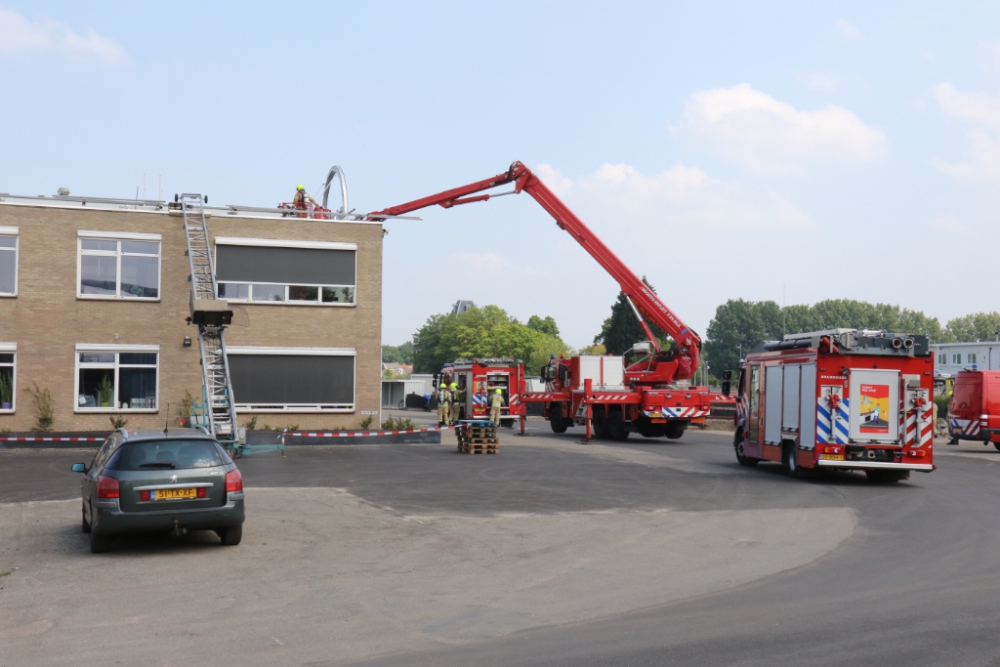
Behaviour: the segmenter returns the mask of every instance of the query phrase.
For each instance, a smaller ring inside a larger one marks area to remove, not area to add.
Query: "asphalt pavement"
[[[743,469],[736,464],[727,433],[691,431],[679,442],[634,438],[624,443],[580,444],[581,432],[552,435],[543,421],[531,420],[527,437],[504,431],[499,456],[458,455],[447,442],[439,446],[290,447],[286,457],[269,454],[239,460],[249,495],[245,544],[227,551],[201,535],[147,542],[127,537],[109,557],[91,556],[77,527],[77,476],[67,470],[73,461],[88,461],[94,450],[0,451],[0,570],[12,572],[0,580],[0,665],[35,654],[32,664],[96,664],[117,658],[131,664],[165,664],[206,654],[204,664],[417,665],[1000,665],[1000,523],[997,516],[1000,451],[980,445],[936,446],[938,470],[896,485],[872,485],[858,473],[826,473],[807,480],[789,480],[775,464]],[[145,619],[137,609],[95,600],[84,581],[105,576],[154,600],[164,590],[184,590],[184,572],[202,566],[215,569],[197,586],[212,602],[185,618],[184,596],[162,609],[164,623],[108,629],[107,644],[87,628],[90,617]],[[138,585],[145,567],[158,575]],[[325,615],[337,616],[335,628],[321,623]]]

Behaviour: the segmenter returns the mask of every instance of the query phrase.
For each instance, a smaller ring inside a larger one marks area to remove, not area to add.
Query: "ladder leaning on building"
[[[232,451],[242,453],[245,444],[240,437],[224,338],[224,329],[232,322],[233,312],[226,301],[219,300],[204,208],[205,198],[198,194],[185,193],[179,196],[179,202],[183,215],[192,282],[191,314],[189,321],[197,326],[203,378],[205,409],[209,430],[219,442]]]

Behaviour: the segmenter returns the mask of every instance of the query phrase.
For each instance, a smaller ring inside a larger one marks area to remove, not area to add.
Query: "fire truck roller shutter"
[[[784,365],[782,427],[783,431],[797,431],[799,427],[800,372],[801,365],[796,364]]]
[[[783,369],[781,365],[765,366],[765,404],[764,408],[765,426],[765,432],[764,443],[771,445],[781,445],[781,433],[782,391]]]
[[[814,450],[815,446],[816,416],[816,363],[802,364],[800,382],[800,417],[799,448],[805,450]]]

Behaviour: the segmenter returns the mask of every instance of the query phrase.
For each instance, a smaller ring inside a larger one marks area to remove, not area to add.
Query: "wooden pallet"
[[[498,444],[459,444],[458,449],[459,453],[474,454],[498,454]]]

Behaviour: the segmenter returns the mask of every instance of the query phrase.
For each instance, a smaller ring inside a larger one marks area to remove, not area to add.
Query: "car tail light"
[[[114,499],[119,498],[120,493],[119,482],[116,478],[101,475],[98,478],[98,493],[97,497],[100,499]]]
[[[150,491],[146,490],[142,491],[140,491],[140,501],[149,501],[150,499]]]
[[[197,489],[197,498],[202,499],[207,497],[207,488],[205,487],[200,487],[198,488]]]
[[[225,479],[226,485],[226,491],[229,492],[243,491],[243,487],[242,476],[238,469],[235,469],[227,474]]]

